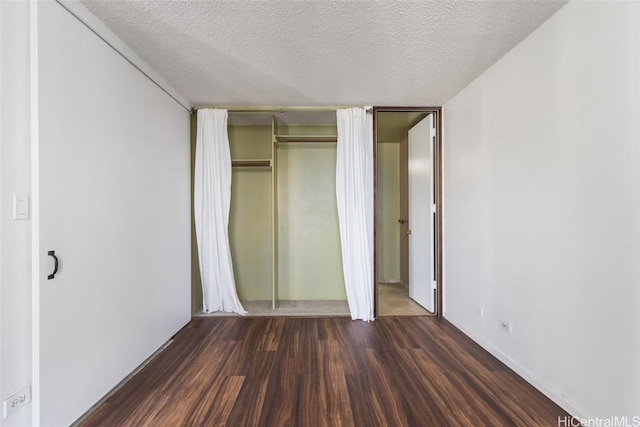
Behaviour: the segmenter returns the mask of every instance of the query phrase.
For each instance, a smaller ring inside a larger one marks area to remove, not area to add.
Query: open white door
[[[408,131],[408,163],[409,239],[409,296],[426,309],[433,313],[435,299],[434,292],[436,288],[434,269],[434,222],[435,208],[433,179],[433,152],[435,133],[432,114],[431,113]]]
[[[70,425],[171,337],[190,317],[189,279],[190,275],[189,154],[189,114],[58,3],[32,2],[32,31],[38,33],[32,47],[32,63],[34,104],[32,108],[34,204],[34,238],[33,347],[34,425],[51,426]],[[61,262],[54,277],[54,258],[47,253],[53,250]]]

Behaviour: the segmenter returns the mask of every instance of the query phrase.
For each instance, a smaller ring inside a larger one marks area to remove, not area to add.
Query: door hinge
[[[436,204],[432,204],[431,207],[431,213],[435,213],[436,211]]]

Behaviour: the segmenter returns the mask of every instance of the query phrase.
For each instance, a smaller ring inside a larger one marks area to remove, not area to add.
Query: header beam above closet
[[[327,111],[335,111],[339,109],[360,107],[362,106],[279,106],[204,106],[197,106],[192,109],[193,114],[199,109],[211,108],[214,109],[225,109],[230,113],[265,113],[269,114],[285,112],[304,112]],[[372,107],[367,109],[367,112],[372,111]]]

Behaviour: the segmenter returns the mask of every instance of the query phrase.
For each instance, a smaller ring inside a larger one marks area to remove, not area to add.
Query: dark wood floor
[[[197,318],[176,335],[174,342],[93,413],[83,426],[342,426],[556,426],[558,418],[566,416],[565,412],[444,320],[428,317],[385,317],[369,323],[342,318]]]

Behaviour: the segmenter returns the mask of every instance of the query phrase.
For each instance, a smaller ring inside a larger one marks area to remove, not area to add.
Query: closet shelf
[[[295,142],[295,143],[304,142],[337,143],[337,135],[275,135],[275,140],[280,143]]]
[[[264,168],[267,167],[271,167],[271,159],[237,159],[232,161],[232,167],[260,167]]]

